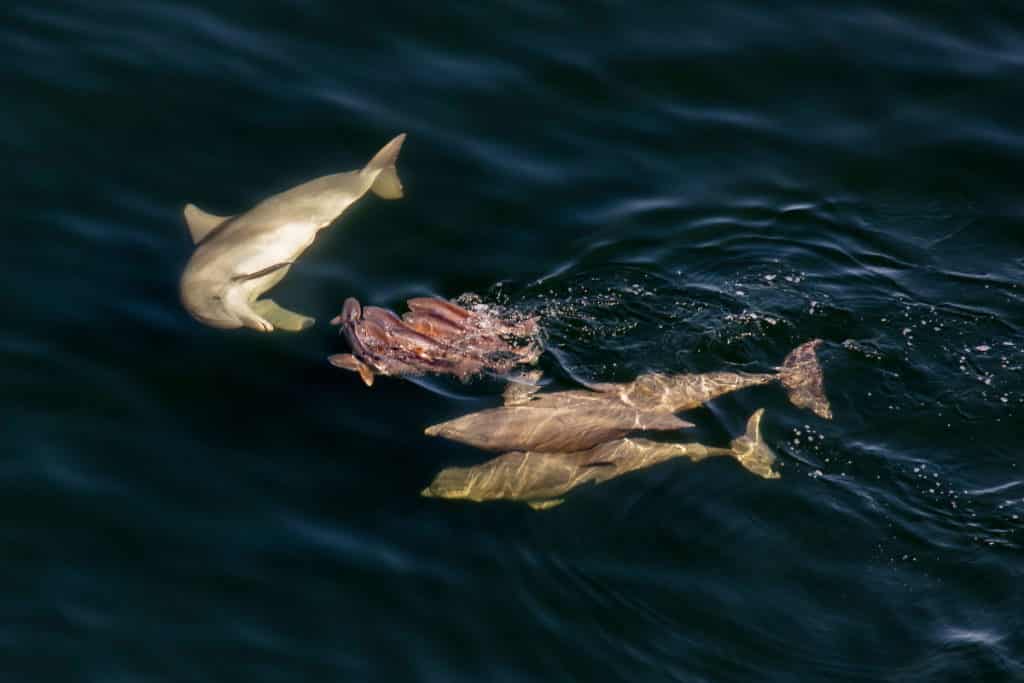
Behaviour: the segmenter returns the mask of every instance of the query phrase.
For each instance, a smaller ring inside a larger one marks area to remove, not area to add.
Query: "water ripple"
[[[1,333],[8,451],[0,465],[6,517],[9,677],[15,680],[392,680],[859,680],[1014,679],[1022,677],[1018,580],[1024,498],[1016,445],[1024,399],[1020,167],[1024,146],[1016,103],[1024,33],[1006,7],[757,6],[733,0],[710,7],[609,3],[573,7],[547,0],[430,6],[176,2],[15,4],[0,39],[9,57],[0,147],[11,162],[3,254],[8,327]],[[797,343],[821,337],[827,390],[837,417],[825,423],[791,406],[778,386],[735,393],[689,414],[697,429],[663,437],[725,444],[754,409],[766,407],[765,436],[778,457],[781,480],[758,481],[731,462],[673,462],[574,493],[562,506],[540,513],[517,504],[453,504],[416,495],[442,466],[480,462],[488,455],[422,435],[424,425],[499,402],[500,382],[380,381],[370,390],[324,361],[345,345],[325,324],[293,337],[203,329],[179,307],[176,281],[191,249],[179,212],[186,201],[231,213],[306,178],[355,167],[397,131],[410,134],[398,166],[407,190],[402,203],[363,199],[307,253],[273,295],[325,321],[348,295],[392,307],[413,295],[474,293],[542,316],[549,351],[541,363],[551,390],[650,372],[771,371]]]

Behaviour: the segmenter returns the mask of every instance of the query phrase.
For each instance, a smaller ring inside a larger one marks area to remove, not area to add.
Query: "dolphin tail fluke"
[[[790,400],[796,406],[808,409],[824,419],[832,419],[832,412],[823,385],[823,373],[816,354],[816,348],[822,344],[822,340],[816,339],[798,346],[787,356],[779,372],[779,378],[786,390]]]
[[[383,147],[378,152],[362,170],[363,174],[377,174],[370,190],[383,199],[400,199],[403,195],[403,189],[395,165],[398,155],[407,134],[403,133],[395,137]]]
[[[775,460],[776,456],[763,440],[760,430],[760,423],[764,413],[764,409],[759,409],[748,420],[745,434],[735,439],[730,443],[733,454],[743,467],[752,473],[763,478],[770,479],[779,478],[779,474],[773,470],[772,466]]]

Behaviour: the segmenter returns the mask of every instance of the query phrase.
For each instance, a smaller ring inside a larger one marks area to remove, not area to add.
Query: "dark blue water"
[[[488,3],[14,2],[0,25],[0,153],[4,163],[2,386],[0,672],[4,681],[694,681],[995,681],[1024,680],[1024,450],[1024,198],[1024,22],[1014,4],[844,3],[825,10],[816,3],[561,3],[545,0]],[[425,425],[497,403],[498,384],[383,380],[370,389],[324,360],[345,346],[326,323],[347,296],[395,308],[408,296],[470,292],[543,315],[548,338],[543,368],[556,385],[628,379],[643,371],[769,370],[797,343],[821,336],[831,423],[790,406],[776,386],[732,394],[690,414],[702,442],[723,443],[760,406],[783,478],[761,481],[729,461],[673,462],[574,493],[563,506],[541,513],[513,503],[461,504],[418,497],[440,468],[483,461],[484,453],[422,436]],[[177,280],[192,249],[179,211],[187,201],[227,215],[307,178],[357,167],[397,132],[409,132],[399,163],[407,197],[396,203],[366,197],[314,245],[273,296],[321,322],[300,335],[213,331],[191,320],[177,301]]]

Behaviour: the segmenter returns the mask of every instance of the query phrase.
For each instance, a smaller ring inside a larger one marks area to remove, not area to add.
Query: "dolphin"
[[[518,451],[506,453],[482,464],[470,467],[451,467],[443,469],[420,494],[425,497],[481,501],[504,500],[526,502],[532,509],[547,509],[561,504],[566,493],[585,484],[599,484],[632,471],[649,467],[677,457],[686,457],[696,462],[713,456],[732,456],[750,472],[762,478],[774,479],[780,476],[772,467],[776,457],[761,437],[760,424],[764,410],[759,408],[748,420],[745,434],[733,440],[729,448],[711,447],[696,443],[665,443],[636,438],[625,438],[607,442],[586,450],[560,453]]]
[[[317,233],[334,222],[352,204],[369,191],[385,199],[399,199],[404,193],[394,164],[405,138],[404,132],[391,140],[360,170],[323,176],[267,198],[246,212],[230,217],[212,215],[189,203],[184,209],[184,216],[196,248],[185,268],[180,284],[181,300],[186,310],[200,322],[213,327],[226,329],[247,327],[263,332],[279,329],[291,331],[306,329],[314,323],[314,319],[285,309],[269,299],[257,298],[284,278],[295,261],[312,243]]]
[[[552,452],[581,451],[639,430],[669,430],[694,426],[676,417],[675,413],[693,408],[729,392],[779,380],[787,390],[791,402],[800,407],[807,407],[823,418],[831,418],[831,410],[823,389],[822,371],[814,351],[822,340],[813,340],[796,348],[788,355],[778,373],[752,373],[722,372],[670,375],[646,374],[629,383],[587,385],[593,390],[572,390],[536,395],[536,386],[510,387],[503,406],[468,414],[427,428],[424,434],[442,437],[491,451],[533,451]]]
[[[663,410],[675,413],[695,408],[722,395],[753,386],[779,381],[786,390],[790,402],[799,407],[810,410],[823,419],[832,419],[832,413],[823,385],[823,374],[815,351],[823,342],[819,338],[800,345],[790,352],[776,373],[717,372],[695,374],[667,374],[654,373],[642,375],[632,382],[623,384],[586,384],[590,389],[616,396],[626,403],[650,410]]]
[[[439,436],[485,450],[498,452],[517,450],[547,452],[563,452],[584,450],[602,443],[622,438],[630,432],[646,430],[673,430],[695,426],[664,410],[651,410],[627,404],[612,395],[585,390],[574,390],[534,395],[535,387],[513,384],[505,392],[506,405],[470,414],[426,428],[425,435]]]

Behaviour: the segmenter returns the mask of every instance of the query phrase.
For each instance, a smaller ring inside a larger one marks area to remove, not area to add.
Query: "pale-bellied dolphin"
[[[516,397],[500,407],[472,413],[426,428],[425,433],[430,436],[439,436],[490,451],[580,451],[636,431],[659,429],[669,430],[692,425],[679,419],[674,413],[693,408],[729,392],[778,380],[786,387],[791,401],[798,406],[809,408],[822,417],[831,418],[831,411],[823,390],[821,369],[813,350],[822,342],[815,340],[802,345],[789,354],[778,374],[761,374],[726,372],[670,375],[649,374],[629,383],[588,385],[597,391],[574,390],[540,394],[518,391]]]
[[[632,471],[652,466],[673,458],[686,457],[696,462],[712,456],[730,456],[736,458],[742,466],[759,477],[772,479],[780,477],[772,468],[775,457],[760,435],[760,422],[764,411],[760,408],[748,421],[745,434],[733,440],[730,448],[711,447],[696,443],[661,443],[644,439],[626,438],[604,443],[587,450],[563,453],[511,451],[474,467],[452,467],[442,470],[420,494],[429,497],[475,501],[508,500],[525,502],[535,509],[546,509],[561,504],[564,494],[584,484],[599,484]]]
[[[409,311],[400,318],[393,311],[373,306],[362,307],[355,298],[345,300],[342,313],[330,322],[339,326],[353,353],[332,355],[328,359],[332,365],[357,372],[367,386],[372,386],[375,375],[410,376],[425,374],[449,374],[464,380],[485,371],[505,375],[521,364],[528,365],[536,363],[542,350],[538,340],[538,327],[534,318],[516,319],[511,311],[502,311],[493,307],[477,306],[467,309],[442,299],[422,297],[408,300]]]
[[[181,299],[186,310],[200,322],[218,328],[247,327],[266,333],[278,328],[291,331],[302,330],[314,324],[312,318],[286,310],[271,300],[257,298],[282,280],[296,260],[312,243],[317,233],[332,223],[352,204],[370,190],[384,199],[398,199],[404,193],[394,165],[405,137],[404,132],[391,140],[360,170],[324,176],[267,198],[246,212],[232,217],[213,216],[190,204],[185,207],[184,214],[192,239],[197,246],[182,275],[180,286]]]

